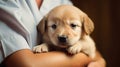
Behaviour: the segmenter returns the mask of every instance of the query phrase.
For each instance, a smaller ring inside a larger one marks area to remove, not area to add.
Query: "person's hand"
[[[100,63],[96,62],[93,62],[89,63],[88,67],[103,67]]]
[[[102,59],[102,57],[98,51],[96,53],[96,58],[95,56],[94,61],[90,62],[87,67],[106,67],[106,63],[104,59],[103,57]]]

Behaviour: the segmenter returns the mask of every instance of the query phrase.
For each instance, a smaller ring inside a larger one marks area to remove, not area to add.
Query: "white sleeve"
[[[27,42],[24,38],[22,35],[21,37],[21,35],[10,28],[5,24],[3,22],[2,24],[0,20],[0,44],[1,48],[0,51],[2,51],[2,54],[0,54],[0,58],[2,56],[4,58],[5,58],[9,55],[19,50],[24,49],[30,49],[30,48]],[[2,61],[1,59],[0,61]]]
[[[70,1],[72,0],[61,0],[62,2],[62,4],[67,4],[72,5],[74,4]]]
[[[73,5],[71,1],[69,0],[44,0],[40,8],[40,12],[39,10],[40,14],[40,20],[52,9],[57,6],[65,4]]]

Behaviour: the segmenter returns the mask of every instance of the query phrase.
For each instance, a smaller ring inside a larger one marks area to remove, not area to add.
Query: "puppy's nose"
[[[59,42],[66,43],[67,41],[67,37],[65,36],[59,36],[58,38]]]

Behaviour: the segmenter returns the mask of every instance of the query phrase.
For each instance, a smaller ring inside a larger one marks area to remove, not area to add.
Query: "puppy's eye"
[[[71,27],[74,28],[78,25],[75,24],[70,24]]]
[[[54,29],[58,28],[57,27],[56,23],[55,25],[54,23],[51,27]]]

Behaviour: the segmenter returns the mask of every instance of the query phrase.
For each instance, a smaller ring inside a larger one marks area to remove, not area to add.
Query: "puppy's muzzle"
[[[67,38],[69,37],[65,36],[58,36],[58,41],[61,43],[67,43]]]

